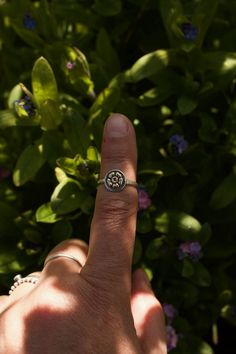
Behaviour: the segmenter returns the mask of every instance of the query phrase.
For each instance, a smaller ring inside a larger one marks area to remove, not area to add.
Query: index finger
[[[111,281],[112,280],[119,283],[123,280],[126,284],[130,284],[130,278],[132,259],[136,228],[137,204],[137,188],[127,184],[124,189],[118,192],[112,192],[107,190],[102,183],[98,188],[93,219],[91,225],[89,250],[88,257],[84,270],[94,277],[99,279]],[[128,118],[120,114],[113,114],[108,119],[105,124],[103,136],[100,178],[104,177],[108,171],[115,169],[120,169],[128,180],[136,181],[137,152],[135,132],[131,122]]]

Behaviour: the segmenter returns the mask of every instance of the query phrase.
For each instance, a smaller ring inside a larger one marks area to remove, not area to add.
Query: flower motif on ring
[[[109,189],[114,191],[117,190],[122,190],[124,187],[126,182],[125,179],[124,175],[121,171],[117,170],[112,170],[106,175],[105,179],[105,183]]]

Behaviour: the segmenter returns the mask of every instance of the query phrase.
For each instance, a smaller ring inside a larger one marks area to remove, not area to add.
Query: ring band
[[[49,256],[45,261],[44,266],[45,267],[47,263],[55,259],[62,257],[70,259],[74,261],[82,267],[82,265],[78,260],[77,258],[71,255],[66,254],[62,253],[57,253],[57,254]]]
[[[23,278],[21,275],[22,274],[17,274],[14,278],[14,283],[11,287],[10,292],[9,290],[9,295],[11,295],[16,288],[20,285],[26,282],[29,283],[36,284],[38,282],[39,278],[38,276],[34,275],[29,275]]]
[[[137,188],[138,187],[138,183],[134,181],[127,179],[122,171],[118,169],[113,169],[109,171],[108,171],[105,176],[104,178],[98,180],[97,184],[99,185],[104,184],[105,187],[108,191],[113,192],[119,192],[123,190],[127,185],[132,186]]]

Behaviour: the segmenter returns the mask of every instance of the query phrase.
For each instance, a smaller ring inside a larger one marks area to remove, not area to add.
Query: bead
[[[16,288],[20,285],[24,283],[27,283],[36,284],[38,280],[38,277],[36,276],[28,276],[24,278],[19,274],[14,277],[15,282],[14,283],[11,287],[9,293],[10,296]]]

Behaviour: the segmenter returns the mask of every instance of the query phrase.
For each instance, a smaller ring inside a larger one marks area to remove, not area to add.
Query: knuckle
[[[128,217],[135,215],[137,210],[137,203],[136,198],[132,197],[128,195],[124,195],[126,196],[120,197],[116,196],[109,199],[109,201],[105,198],[100,200],[100,215],[102,218],[102,220],[110,220],[114,222],[114,221],[123,220],[127,218]]]

